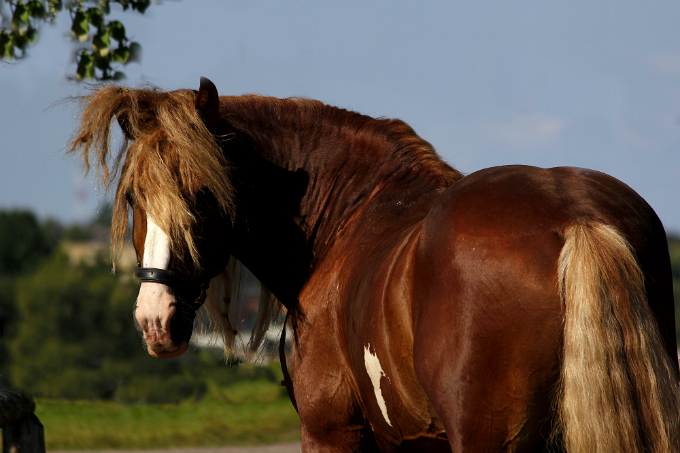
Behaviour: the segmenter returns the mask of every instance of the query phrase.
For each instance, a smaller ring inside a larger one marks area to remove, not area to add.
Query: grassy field
[[[46,450],[150,449],[265,444],[293,441],[299,439],[299,419],[282,386],[261,379],[254,382],[239,382],[227,387],[212,386],[200,401],[186,401],[177,405],[159,405],[141,404],[127,405],[104,401],[75,401],[36,399],[37,407],[36,414],[45,426]]]

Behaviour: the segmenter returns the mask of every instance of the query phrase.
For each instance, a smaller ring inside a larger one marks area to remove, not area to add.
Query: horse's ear
[[[214,127],[217,125],[219,117],[219,101],[217,89],[213,83],[208,79],[204,77],[201,77],[200,82],[200,87],[195,98],[195,106],[197,110],[201,112],[204,122],[209,129]]]

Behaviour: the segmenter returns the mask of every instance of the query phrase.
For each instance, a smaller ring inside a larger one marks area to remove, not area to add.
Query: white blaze
[[[169,327],[170,320],[174,313],[174,296],[166,285],[158,283],[142,282],[138,297],[135,315],[143,331],[144,338],[150,350],[158,352],[168,351],[172,346]],[[168,237],[147,214],[147,231],[145,241],[143,259],[141,265],[145,267],[167,269],[170,262],[170,243]]]
[[[147,229],[144,247],[144,253],[142,266],[147,267],[163,269],[167,269],[170,259],[170,253],[169,238],[151,218],[147,213]]]
[[[364,356],[365,364],[369,378],[370,378],[373,385],[378,405],[388,425],[391,427],[392,425],[388,416],[386,404],[381,391],[381,379],[383,376],[387,377],[382,368],[376,354],[372,354],[370,351],[370,345],[367,344],[364,348]]]

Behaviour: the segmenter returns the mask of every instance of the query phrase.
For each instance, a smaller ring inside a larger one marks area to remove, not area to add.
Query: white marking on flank
[[[147,213],[147,229],[144,247],[143,266],[162,269],[167,269],[170,261],[170,253],[169,238],[151,218]]]
[[[365,363],[368,375],[371,380],[379,407],[388,425],[392,428],[392,425],[388,416],[385,401],[381,391],[381,377],[387,377],[382,368],[376,354],[372,354],[370,351],[370,346],[368,343],[364,348],[364,355]]]

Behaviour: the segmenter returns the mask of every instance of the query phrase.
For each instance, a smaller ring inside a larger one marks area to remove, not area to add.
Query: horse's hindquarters
[[[663,229],[652,209],[627,186],[604,174],[584,170],[563,168],[547,170],[518,166],[487,169],[464,178],[442,195],[426,220],[417,250],[414,317],[415,333],[414,362],[417,376],[445,424],[454,451],[534,451],[545,443],[558,421],[555,414],[557,390],[562,365],[564,309],[558,288],[558,261],[568,229],[573,225],[604,224],[619,232],[631,245],[643,272],[651,311],[658,322],[666,351],[674,351],[673,314],[669,267]],[[654,355],[666,355],[661,348],[650,352]],[[593,335],[587,329],[579,335]]]
[[[559,354],[561,346],[561,308],[556,285],[556,265],[561,243],[559,236],[551,233],[527,232],[513,228],[510,219],[499,219],[496,225],[467,223],[443,212],[434,211],[434,222],[426,223],[417,252],[414,297],[414,322],[415,326],[414,363],[417,377],[444,423],[453,451],[534,451],[549,435],[552,425],[550,409],[551,393],[559,377]]]

